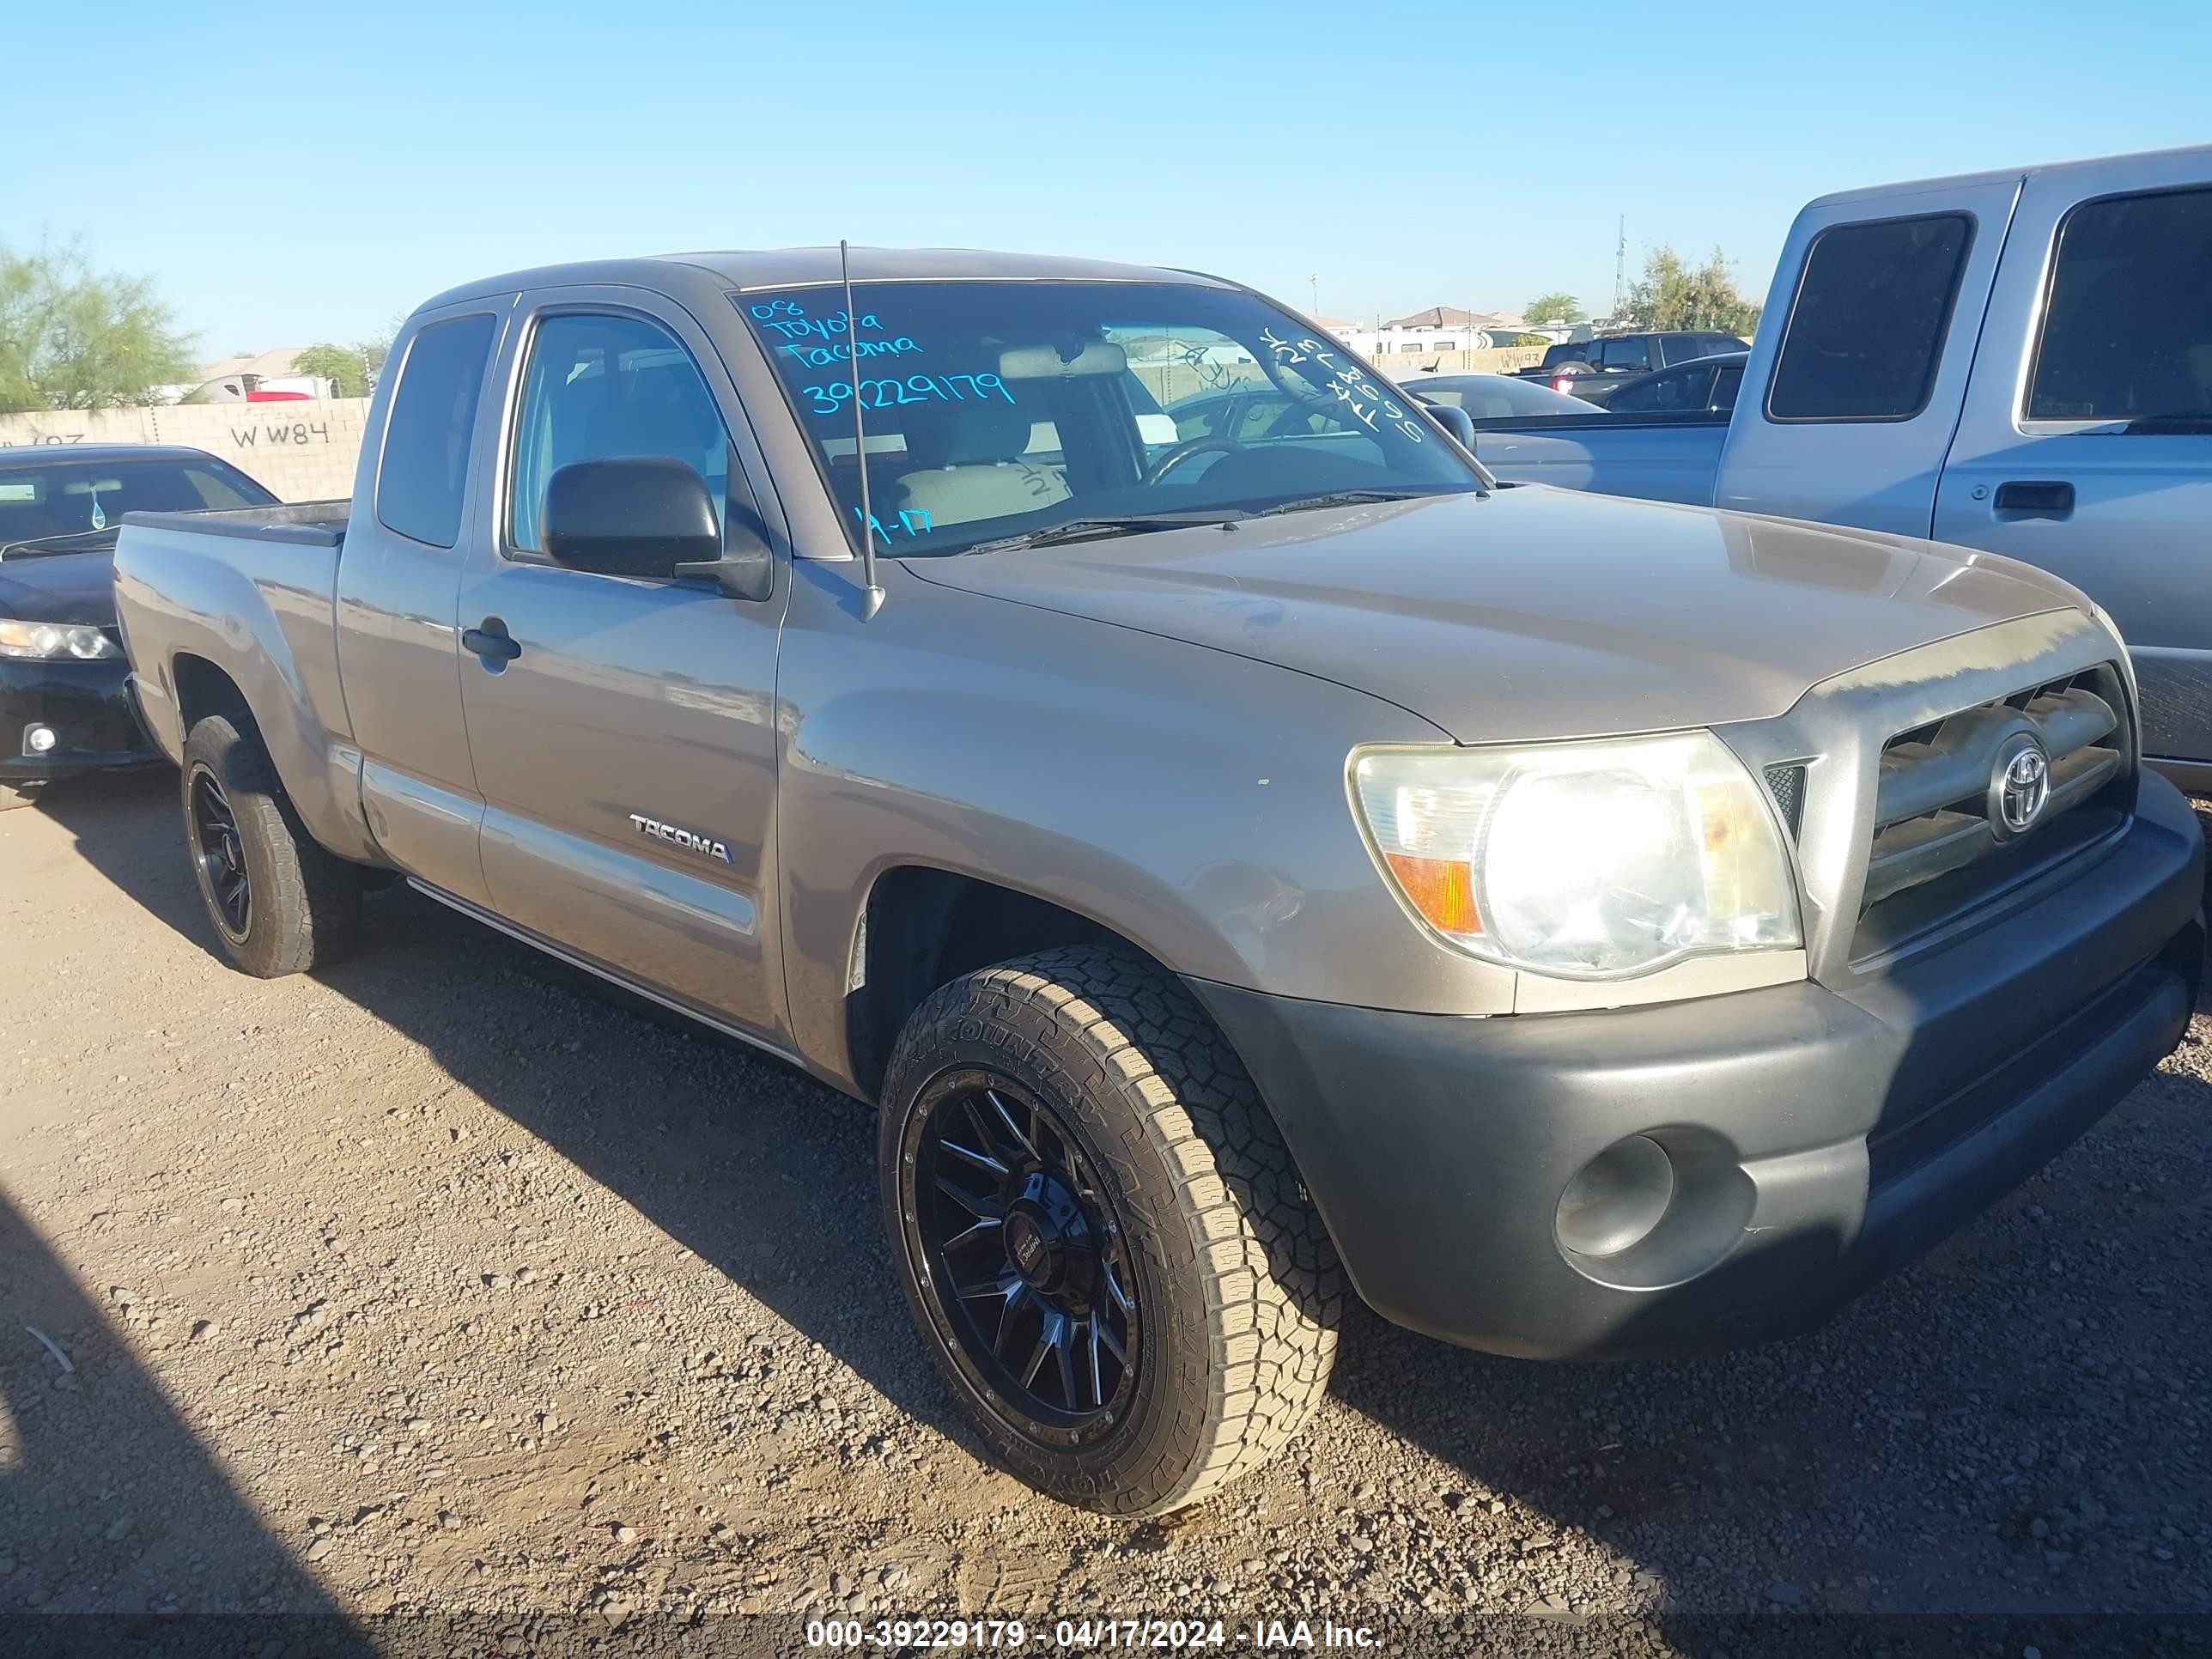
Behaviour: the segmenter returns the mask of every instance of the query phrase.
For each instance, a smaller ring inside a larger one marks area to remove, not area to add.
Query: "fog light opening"
[[[1625,1137],[1596,1155],[1569,1182],[1559,1200],[1555,1218],[1555,1232],[1562,1248],[1585,1256],[1612,1256],[1629,1249],[1651,1234],[1672,1203],[1676,1188],[1674,1167],[1665,1149],[1645,1135]]]
[[[26,727],[23,737],[23,750],[26,754],[42,755],[54,750],[58,738],[52,727],[35,723]]]

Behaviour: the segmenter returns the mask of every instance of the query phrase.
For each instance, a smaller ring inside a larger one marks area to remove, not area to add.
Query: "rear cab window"
[[[498,319],[487,313],[429,324],[417,332],[409,348],[390,413],[375,483],[375,516],[385,527],[419,543],[451,549],[459,540],[476,416]]]
[[[2028,383],[2025,415],[2031,421],[2125,422],[2130,431],[2212,431],[2212,187],[2200,187],[2090,200],[2073,208],[2062,223]]]
[[[1927,407],[1974,232],[1974,222],[1965,214],[1948,213],[1830,227],[1816,234],[1809,248],[1787,321],[1766,403],[1767,419],[1776,422],[1903,421]]]

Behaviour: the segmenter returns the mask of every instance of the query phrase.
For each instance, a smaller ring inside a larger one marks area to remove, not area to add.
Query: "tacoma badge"
[[[691,852],[728,864],[733,862],[726,845],[720,841],[636,813],[629,814],[630,821],[641,834],[659,838]]]

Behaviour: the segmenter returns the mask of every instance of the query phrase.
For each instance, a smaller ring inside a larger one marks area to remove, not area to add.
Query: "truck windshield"
[[[861,526],[851,374],[857,349],[870,503],[880,548],[903,556],[957,553],[1081,523],[1103,533],[1189,516],[1229,518],[1346,491],[1407,496],[1477,490],[1481,479],[1413,403],[1348,353],[1253,295],[1193,283],[870,281],[856,286],[857,328],[846,317],[842,288],[828,285],[738,293],[732,297],[765,349],[854,540]]]

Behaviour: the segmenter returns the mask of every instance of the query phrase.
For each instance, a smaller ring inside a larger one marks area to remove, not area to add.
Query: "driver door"
[[[463,659],[464,709],[485,811],[481,838],[483,875],[500,916],[690,1006],[767,1036],[783,1028],[773,881],[777,634],[787,593],[787,565],[779,569],[769,599],[735,601],[704,579],[637,579],[561,568],[543,553],[539,527],[547,479],[570,463],[628,456],[672,456],[701,472],[720,506],[725,529],[741,518],[762,526],[751,477],[762,477],[734,392],[702,331],[674,303],[627,290],[563,289],[527,295],[507,369],[510,416],[495,500],[495,536],[464,580],[459,610],[464,626],[499,648]]]

